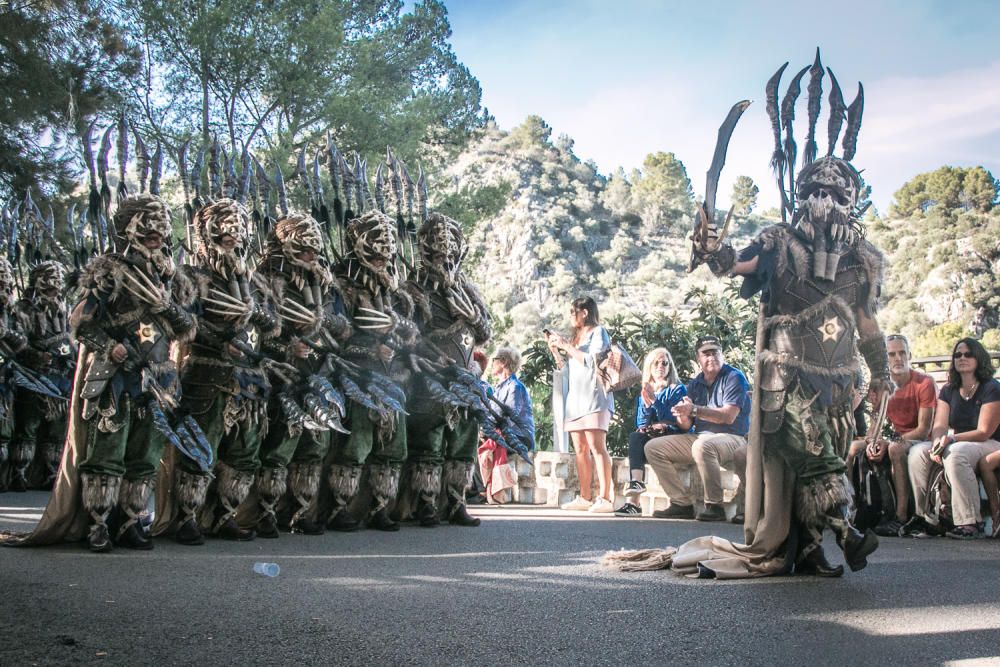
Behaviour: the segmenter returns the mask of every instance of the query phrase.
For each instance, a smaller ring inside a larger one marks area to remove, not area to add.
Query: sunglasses
[[[969,351],[963,352],[957,352],[953,353],[953,359],[958,359],[962,357],[972,359],[970,358],[975,358],[975,354]]]

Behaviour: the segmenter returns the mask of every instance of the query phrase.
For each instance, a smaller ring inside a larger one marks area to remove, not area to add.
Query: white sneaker
[[[561,505],[561,509],[572,511],[588,511],[593,504],[592,501],[587,500],[578,495],[573,501]]]
[[[591,513],[613,513],[614,509],[613,504],[607,499],[602,497],[597,499],[587,511]]]

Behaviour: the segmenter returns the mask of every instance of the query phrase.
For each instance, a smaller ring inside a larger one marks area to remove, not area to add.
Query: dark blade
[[[133,137],[135,144],[137,166],[140,184],[139,192],[143,194],[146,190],[146,186],[149,175],[151,159],[146,146],[138,132],[133,130]]]
[[[96,170],[92,147],[93,143],[93,131],[96,124],[96,119],[87,128],[82,139],[84,157],[89,174],[91,188],[96,190]]]
[[[711,165],[706,175],[706,193],[704,206],[710,222],[714,222],[715,208],[719,178],[725,163],[729,142],[733,132],[740,118],[751,102],[750,100],[743,100],[733,105],[718,131],[718,137]]]

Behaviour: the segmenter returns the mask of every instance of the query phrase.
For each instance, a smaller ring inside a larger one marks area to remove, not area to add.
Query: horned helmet
[[[345,236],[353,257],[360,265],[364,272],[382,286],[392,291],[397,289],[399,284],[398,268],[396,264],[397,244],[397,234],[394,220],[375,208],[348,222]]]
[[[421,268],[430,280],[450,286],[456,282],[462,262],[469,249],[459,222],[442,214],[435,212],[430,214],[417,233],[417,238],[421,255]]]
[[[66,277],[66,268],[60,262],[49,260],[38,263],[32,268],[29,274],[29,285],[40,298],[57,301],[65,287]]]
[[[9,307],[13,305],[15,301],[15,277],[14,272],[8,260],[4,257],[0,256],[0,306]]]
[[[170,247],[172,239],[171,212],[166,203],[156,195],[143,193],[127,197],[121,202],[113,218],[113,222],[118,238],[119,251],[126,254],[134,252],[147,259],[161,275],[168,277],[173,275],[175,268],[171,255]],[[158,236],[163,244],[157,249],[146,248],[145,241]]]
[[[216,271],[227,276],[231,274],[244,275],[247,270],[246,257],[252,238],[252,230],[247,212],[244,206],[233,199],[223,198],[199,209],[194,218],[194,223],[199,239],[198,254]],[[232,247],[226,248],[228,243],[233,243]]]
[[[791,212],[793,226],[799,236],[813,247],[813,278],[835,280],[838,263],[849,247],[857,242],[864,231],[859,221],[862,180],[859,173],[851,164],[856,152],[864,106],[864,88],[859,82],[855,100],[848,106],[832,69],[822,65],[818,47],[814,62],[798,71],[789,85],[779,106],[779,90],[781,77],[788,63],[779,68],[766,85],[767,112],[773,129],[774,149],[771,160],[782,194],[782,217]],[[793,179],[798,154],[793,125],[795,102],[804,87],[808,96],[808,110],[804,149],[801,155],[801,172]],[[828,73],[830,82],[826,156],[818,158],[817,123],[821,111],[823,91],[823,79]],[[843,150],[842,157],[834,157],[842,127],[844,131],[840,145]],[[803,87],[802,81],[807,71],[810,75],[808,84]]]

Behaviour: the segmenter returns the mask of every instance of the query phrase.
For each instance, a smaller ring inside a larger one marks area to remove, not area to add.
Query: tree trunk
[[[210,111],[209,85],[208,80],[208,66],[206,58],[202,57],[201,79],[202,89],[202,142],[206,147],[210,141],[209,125]]]

